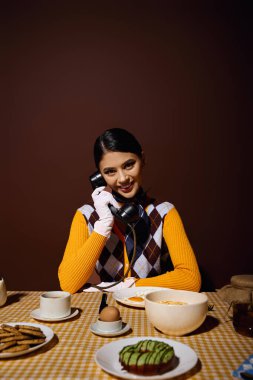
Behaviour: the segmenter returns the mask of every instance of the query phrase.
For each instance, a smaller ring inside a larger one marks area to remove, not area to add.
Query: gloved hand
[[[99,217],[99,220],[95,222],[94,227],[94,231],[100,234],[109,238],[110,236],[114,221],[114,217],[110,210],[108,206],[110,204],[116,208],[120,207],[117,201],[113,197],[111,193],[105,190],[105,186],[103,186],[95,189],[92,194],[92,197],[94,204],[95,209]]]
[[[132,287],[135,287],[136,278],[132,277],[128,277],[124,279],[125,280],[116,285],[108,289],[108,291],[114,291],[112,292],[119,290]]]
[[[132,277],[127,277],[125,280],[115,285],[108,288],[104,288],[107,287],[108,285],[112,285],[115,283],[111,282],[102,282],[98,284],[97,285],[101,288],[100,290],[97,288],[92,286],[88,288],[83,290],[85,292],[98,292],[104,289],[105,289],[106,292],[113,292],[126,288],[135,287],[135,283],[137,280],[136,278]]]

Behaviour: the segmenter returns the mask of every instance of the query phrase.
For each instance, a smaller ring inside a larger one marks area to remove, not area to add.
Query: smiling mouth
[[[124,186],[120,186],[118,189],[124,193],[127,193],[131,191],[133,187],[133,183],[131,183],[129,184]]]

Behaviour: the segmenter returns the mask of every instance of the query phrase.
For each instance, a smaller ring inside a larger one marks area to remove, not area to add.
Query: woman
[[[63,258],[59,268],[59,277],[61,288],[74,294],[85,285],[93,272],[95,268],[100,277],[101,281],[119,281],[126,275],[134,280],[123,281],[120,286],[157,286],[196,291],[200,291],[201,279],[195,256],[187,237],[180,217],[174,206],[168,202],[160,202],[149,197],[142,189],[142,174],[145,161],[141,146],[134,136],[126,130],[118,128],[113,128],[106,131],[96,139],[94,147],[94,155],[95,163],[107,186],[100,186],[92,192],[93,206],[85,205],[76,211],[72,224],[70,234]],[[136,234],[137,245],[133,264],[129,272],[129,263],[134,253],[133,235],[130,226],[115,217],[111,211],[111,205],[118,209],[129,202],[137,207],[138,219],[132,223]]]

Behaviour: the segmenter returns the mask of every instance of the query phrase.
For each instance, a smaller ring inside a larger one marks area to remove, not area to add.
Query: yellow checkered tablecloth
[[[90,330],[90,326],[96,319],[101,298],[101,293],[77,293],[72,296],[72,306],[80,310],[79,315],[67,321],[50,323],[36,321],[29,315],[32,310],[39,308],[39,296],[42,292],[13,291],[8,293],[8,300],[5,306],[0,308],[0,323],[19,322],[39,323],[50,327],[55,333],[53,340],[40,349],[30,354],[10,359],[0,359],[0,379],[102,379],[106,380],[114,378],[99,368],[93,359],[97,350],[105,344],[118,339],[140,336],[166,337],[188,345],[198,354],[199,362],[196,368],[177,378],[177,380],[195,379],[212,380],[224,380],[233,378],[231,374],[253,351],[253,342],[252,338],[241,336],[234,331],[232,323],[226,315],[228,305],[222,302],[216,293],[207,293],[210,304],[214,304],[214,310],[209,312],[205,322],[198,330],[186,336],[180,337],[166,336],[153,328],[147,319],[144,309],[132,308],[117,304],[110,294],[107,301],[111,305],[118,305],[123,320],[131,325],[132,330],[126,335],[112,338],[95,336]]]

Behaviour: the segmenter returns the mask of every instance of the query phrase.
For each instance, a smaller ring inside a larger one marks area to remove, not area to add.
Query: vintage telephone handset
[[[131,203],[124,203],[122,207],[118,209],[113,206],[109,204],[108,208],[109,207],[113,215],[117,218],[122,222],[128,225],[133,235],[133,241],[134,245],[132,258],[128,269],[121,280],[118,281],[111,285],[103,287],[96,285],[90,285],[93,287],[101,291],[105,290],[114,286],[121,282],[126,278],[132,267],[136,254],[136,234],[132,223],[138,221],[139,217],[139,212],[138,208],[134,203],[130,202]],[[103,177],[99,171],[97,171],[89,177],[93,190],[94,190],[98,187],[107,185]]]
[[[109,205],[109,207],[113,215],[124,223],[128,224],[136,222],[139,218],[139,212],[138,207],[132,202],[128,202],[130,203],[124,203],[124,205],[119,209],[118,209],[111,205]],[[104,179],[99,171],[97,171],[89,177],[92,187],[95,191],[95,188],[102,186],[106,186],[107,185]]]

